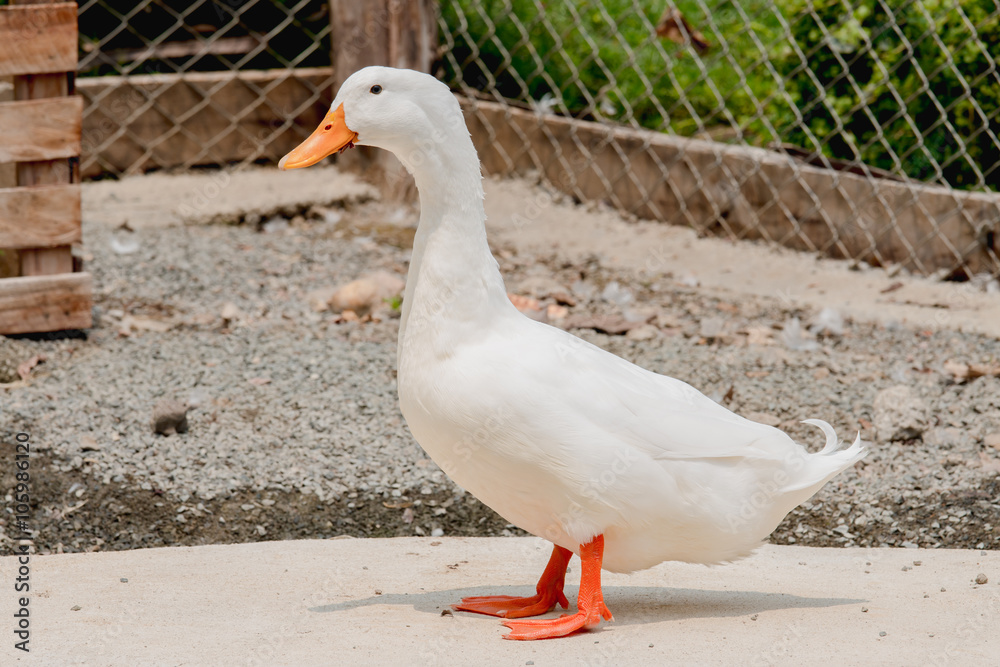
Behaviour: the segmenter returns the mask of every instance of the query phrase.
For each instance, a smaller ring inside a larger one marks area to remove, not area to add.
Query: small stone
[[[725,327],[725,322],[722,318],[714,317],[710,317],[701,320],[699,328],[699,335],[703,338],[710,340],[716,339],[722,337]]]
[[[879,634],[880,637],[883,637],[887,635],[887,632],[885,631],[880,631]]]
[[[909,386],[897,385],[878,392],[874,400],[874,424],[879,438],[883,441],[896,441],[920,438],[928,426],[927,409],[926,404],[912,392]]]
[[[985,435],[983,440],[985,445],[996,449],[1000,450],[1000,431],[996,431]]]
[[[862,607],[861,609],[862,613],[866,613],[868,612],[868,608],[866,607]]]
[[[975,584],[983,585],[988,583],[988,576],[983,573],[979,573],[975,579]]]
[[[568,308],[562,305],[554,304],[549,304],[546,309],[546,314],[549,320],[553,321],[565,319],[569,314]]]
[[[445,616],[449,616],[453,617],[454,615],[451,609],[445,609],[442,610],[440,615],[443,617]]]
[[[386,300],[397,296],[403,291],[404,281],[394,274],[384,271],[377,271],[339,287],[335,291],[329,298],[327,302],[330,308],[335,312],[341,313],[347,310],[353,311],[357,315],[362,316],[379,306]]]
[[[942,446],[947,449],[968,449],[974,445],[974,439],[966,430],[949,426],[938,426],[929,430],[923,437],[924,441],[930,444]]]
[[[922,565],[922,561],[918,560],[913,561],[913,563],[914,566],[920,566]]]
[[[924,594],[923,597],[926,599],[930,597],[928,594]]]
[[[154,433],[168,436],[178,433],[186,433],[188,429],[188,423],[186,417],[188,406],[180,401],[170,399],[166,399],[158,402],[153,408],[152,427]]]
[[[775,415],[763,412],[750,412],[745,415],[746,418],[752,421],[774,427],[778,426],[781,422],[781,419]]]
[[[946,588],[945,587],[941,587],[940,590],[940,592],[946,592]]]
[[[123,583],[128,583],[128,579],[123,577],[124,578],[120,578],[120,582]]]
[[[325,287],[312,290],[306,293],[304,298],[307,303],[314,312],[322,312],[329,309],[330,301],[337,289],[333,287]]]
[[[375,589],[374,592],[375,595],[382,595],[382,593],[383,593],[381,589]]]
[[[73,605],[75,606],[71,607],[71,611],[78,611],[82,609],[82,607],[78,605]]]
[[[220,314],[225,324],[228,325],[237,320],[243,317],[243,313],[233,302],[226,302],[223,306]]]
[[[657,337],[659,333],[658,329],[654,326],[650,324],[645,324],[629,331],[625,334],[627,339],[640,341],[653,339]]]
[[[758,614],[753,614],[750,618],[751,621],[756,621],[758,618]]]

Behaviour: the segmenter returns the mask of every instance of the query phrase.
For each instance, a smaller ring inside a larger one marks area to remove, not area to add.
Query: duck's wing
[[[534,398],[536,409],[526,412],[524,419],[550,420],[561,416],[578,422],[577,433],[611,436],[626,441],[655,459],[780,458],[797,446],[786,433],[769,426],[748,420],[728,410],[683,381],[646,370],[559,329],[532,322],[530,334],[515,337],[505,358],[517,367],[497,371],[529,378]]]

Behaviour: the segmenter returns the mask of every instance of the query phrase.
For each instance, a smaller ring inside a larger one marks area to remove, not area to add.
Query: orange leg
[[[564,609],[568,607],[568,601],[563,592],[566,569],[573,552],[555,545],[549,561],[536,587],[536,595],[529,597],[520,597],[504,595],[465,597],[459,604],[451,605],[455,610],[469,611],[506,618],[517,618],[540,615],[552,610],[558,602]]]
[[[512,630],[503,638],[517,640],[532,640],[565,636],[581,629],[589,629],[597,626],[602,618],[606,620],[613,620],[612,614],[604,604],[601,586],[601,570],[603,558],[604,540],[603,535],[598,535],[590,542],[581,546],[582,573],[578,599],[578,613],[554,619],[538,619],[518,621],[506,620],[501,623]]]

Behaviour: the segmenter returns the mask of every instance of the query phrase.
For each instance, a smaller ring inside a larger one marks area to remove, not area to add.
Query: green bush
[[[727,40],[732,61],[724,57],[699,58],[692,50],[654,36],[652,30],[664,8],[662,0],[616,0],[546,3],[543,15],[534,0],[444,0],[441,6],[451,52],[445,63],[448,77],[480,89],[494,88],[505,98],[526,101],[554,97],[557,111],[582,118],[605,118],[686,135],[723,124],[740,126],[749,133],[762,134],[758,142],[774,139],[759,123],[756,100],[772,91],[775,80],[762,67],[768,55],[755,45],[753,36],[772,44],[780,33],[780,23],[766,1],[746,0],[738,4],[754,20],[748,30],[734,3],[721,3],[713,13],[713,20]],[[717,36],[706,31],[707,21],[696,2],[681,2],[677,4],[689,22],[715,44]],[[745,85],[736,63],[747,72]]]
[[[547,100],[555,111],[576,117],[615,121],[686,136],[706,134],[716,139],[762,146],[790,142],[837,159],[857,160],[920,180],[935,180],[963,188],[983,188],[998,180],[1000,117],[1000,81],[986,44],[1000,44],[1000,13],[992,0],[960,0],[961,14],[949,3],[932,0],[869,1],[850,5],[838,0],[720,0],[703,11],[704,4],[685,1],[675,3],[692,27],[702,32],[711,46],[707,54],[656,37],[652,30],[664,7],[662,0],[586,0],[540,3],[533,0],[442,0],[441,7],[447,33],[441,37],[451,50],[445,59],[445,73],[452,83],[496,92],[505,98],[535,103]],[[975,40],[966,24],[966,18],[980,36]],[[972,95],[961,85],[960,74],[970,86]]]
[[[795,41],[801,46],[815,83],[801,66],[802,60],[787,47],[774,59],[788,79],[787,88],[804,121],[799,123],[790,117],[783,118],[789,140],[833,157],[855,160],[922,180],[943,182],[959,188],[972,189],[993,186],[1000,180],[1000,148],[996,138],[1000,132],[1000,78],[988,46],[1000,43],[1000,13],[992,0],[892,2],[889,12],[882,2],[856,3],[852,10],[836,0],[817,2],[798,0],[785,3]]]

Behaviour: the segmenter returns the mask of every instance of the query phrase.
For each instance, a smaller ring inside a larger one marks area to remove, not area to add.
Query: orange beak
[[[285,170],[306,167],[313,165],[331,154],[350,148],[358,138],[358,134],[350,130],[346,125],[344,108],[342,103],[337,109],[328,113],[319,126],[307,139],[281,159],[279,163],[279,169]]]

